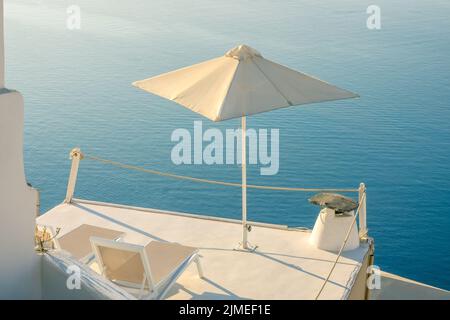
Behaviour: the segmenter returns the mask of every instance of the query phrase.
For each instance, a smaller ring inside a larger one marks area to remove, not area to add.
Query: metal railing
[[[70,158],[72,161],[65,200],[63,201],[66,203],[71,203],[73,199],[77,178],[80,161],[83,159],[88,159],[110,165],[125,169],[143,172],[175,179],[185,180],[193,182],[219,185],[242,188],[242,184],[230,182],[214,180],[174,174],[167,172],[144,168],[107,159],[92,155],[83,154],[79,148],[73,148],[70,153]],[[309,188],[289,187],[279,186],[257,185],[248,184],[246,188],[253,189],[280,191],[305,192],[347,192],[358,193],[359,207],[358,206],[359,220],[360,238],[364,238],[367,234],[366,211],[366,188],[364,183],[361,183],[357,189],[333,188]]]

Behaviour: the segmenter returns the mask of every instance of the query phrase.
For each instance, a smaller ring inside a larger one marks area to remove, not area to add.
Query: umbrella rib
[[[230,90],[233,82],[236,76],[236,72],[239,65],[239,62],[238,62],[235,67],[235,69],[233,73],[233,75],[230,82],[229,83],[228,87],[221,105],[216,115],[216,119],[219,120],[220,120],[220,118],[224,104],[225,104],[226,98],[227,97]]]
[[[292,106],[294,105],[281,91],[270,79],[263,71],[259,66],[254,59],[251,59],[251,60],[261,73],[267,80],[275,89],[286,101],[290,106]]]

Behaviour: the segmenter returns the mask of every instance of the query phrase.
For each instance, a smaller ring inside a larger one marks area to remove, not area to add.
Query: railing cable
[[[84,154],[85,158],[118,167],[126,169],[133,170],[176,179],[187,180],[200,183],[204,183],[227,186],[236,187],[242,188],[242,186],[240,183],[236,183],[223,181],[213,180],[189,176],[179,175],[167,172],[160,171],[122,163],[115,161],[106,159],[96,156]],[[320,192],[358,192],[358,189],[333,189],[311,188],[284,187],[261,185],[254,185],[248,184],[247,188],[267,190],[286,191]]]

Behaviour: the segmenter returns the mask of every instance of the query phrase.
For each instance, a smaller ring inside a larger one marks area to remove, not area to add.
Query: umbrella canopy
[[[250,248],[247,239],[247,233],[250,229],[247,223],[246,143],[246,115],[250,115],[290,106],[358,97],[354,93],[337,87],[315,78],[270,61],[264,58],[257,50],[245,45],[240,45],[227,52],[224,56],[133,83],[136,87],[176,102],[185,107],[208,118],[213,121],[220,121],[235,118],[242,117],[242,216],[243,236],[241,245],[245,250]]]
[[[358,95],[327,83],[318,79],[265,59],[257,50],[245,45],[239,45],[220,57],[133,83],[136,87],[176,102],[185,107],[208,118],[213,121],[220,121],[268,111],[290,106],[357,97]]]

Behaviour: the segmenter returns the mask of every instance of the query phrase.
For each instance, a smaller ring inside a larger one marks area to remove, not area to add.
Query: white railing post
[[[367,231],[368,231],[367,227],[366,212],[366,201],[367,197],[365,184],[364,183],[360,183],[359,190],[359,196],[358,198],[360,203],[359,220],[359,227],[360,229],[359,234],[361,238],[367,236]]]
[[[65,203],[71,203],[73,198],[77,177],[80,160],[84,159],[83,158],[83,154],[79,148],[75,148],[71,150],[70,155],[70,159],[72,160],[71,169],[68,182],[67,190],[66,194]]]

